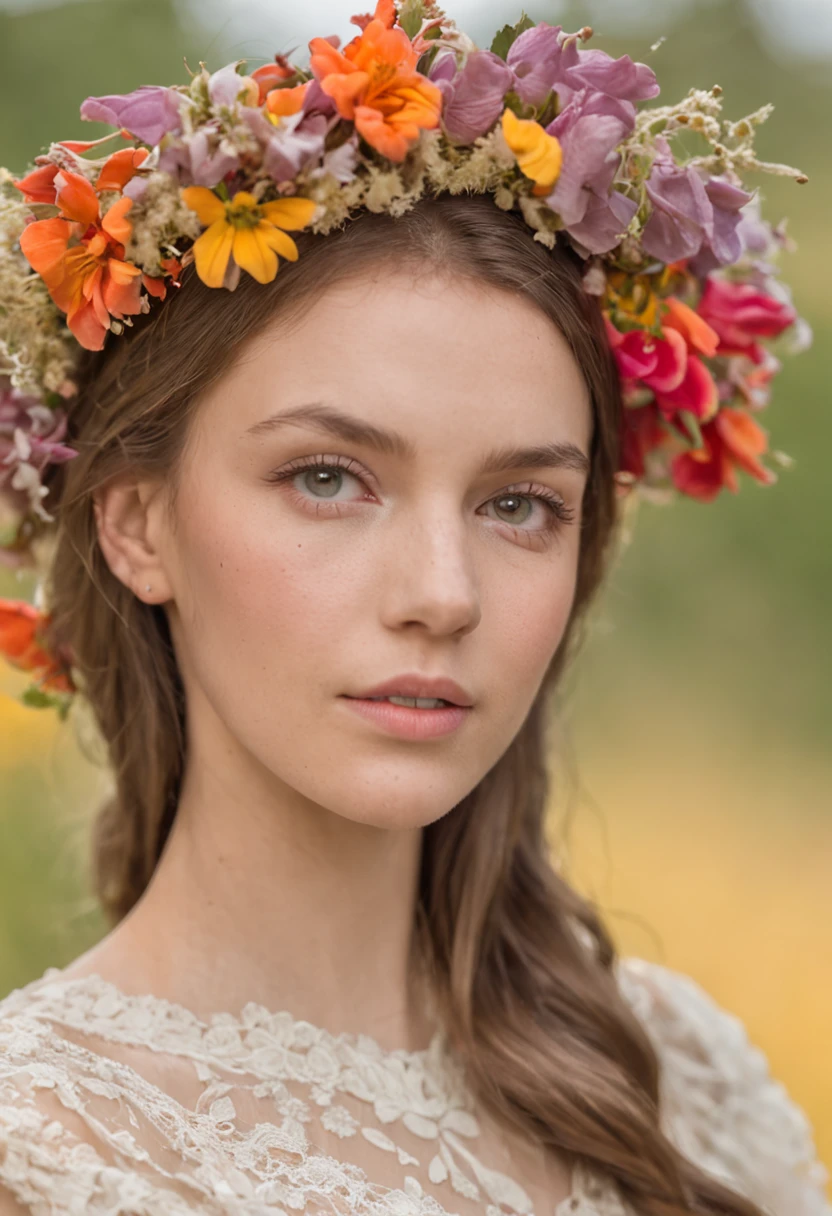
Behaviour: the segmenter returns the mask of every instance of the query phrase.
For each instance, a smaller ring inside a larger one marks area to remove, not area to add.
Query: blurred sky
[[[177,0],[177,5],[204,27],[222,29],[225,40],[261,40],[267,33],[269,25],[278,25],[282,31],[290,30],[300,49],[326,25],[343,36],[352,36],[349,25],[350,11],[362,12],[374,7],[371,0],[303,0],[302,6],[277,0]],[[832,0],[743,0],[758,19],[767,46],[775,57],[784,52],[820,59],[832,53]],[[658,27],[697,5],[701,8],[707,7],[707,0],[598,0],[587,0],[586,6],[599,30],[660,37],[663,31]],[[534,19],[556,23],[568,8],[568,0],[521,0],[514,6],[507,0],[446,0],[445,11],[480,44],[493,33],[496,23],[504,22],[512,7],[528,12]],[[56,7],[56,0],[0,0],[0,11],[19,12],[27,9]]]

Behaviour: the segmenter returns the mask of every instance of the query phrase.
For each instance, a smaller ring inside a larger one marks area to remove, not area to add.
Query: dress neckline
[[[448,1042],[444,1027],[438,1022],[427,1047],[416,1049],[384,1047],[374,1036],[363,1032],[331,1031],[308,1020],[298,1018],[288,1009],[272,1009],[259,1002],[247,1001],[238,1015],[228,1011],[213,1011],[204,1019],[186,1005],[149,992],[131,993],[95,972],[79,976],[67,976],[61,968],[50,966],[26,988],[39,995],[48,993],[52,984],[95,998],[94,1011],[100,1017],[112,1016],[121,1011],[146,1014],[154,1010],[167,1021],[205,1034],[218,1026],[243,1033],[256,1025],[267,1024],[302,1042],[307,1040],[325,1044],[333,1049],[344,1048],[351,1052],[365,1052],[377,1059],[388,1059],[404,1065],[424,1065],[444,1052]]]
[[[287,1010],[272,1011],[258,1002],[246,1002],[239,1014],[216,1010],[203,1019],[185,1005],[151,993],[130,993],[97,973],[68,977],[61,968],[51,966],[22,989],[13,991],[6,999],[21,995],[36,1003],[45,1017],[106,1038],[198,1058],[204,1048],[212,1058],[216,1048],[227,1063],[239,1062],[250,1054],[245,1043],[252,1031],[260,1044],[264,1034],[292,1049],[295,1062],[317,1046],[326,1046],[345,1066],[365,1074],[371,1092],[379,1086],[381,1096],[392,1079],[398,1087],[403,1076],[409,1076],[409,1086],[427,1092],[447,1109],[467,1108],[472,1101],[462,1066],[450,1049],[444,1026],[439,1022],[426,1049],[385,1048],[372,1036],[358,1032],[333,1032],[297,1017]],[[577,1157],[572,1165],[570,1194],[560,1202],[551,1216],[573,1216],[585,1204],[603,1201],[613,1205],[602,1209],[609,1216],[628,1216],[615,1191]],[[600,1210],[592,1206],[586,1214]]]

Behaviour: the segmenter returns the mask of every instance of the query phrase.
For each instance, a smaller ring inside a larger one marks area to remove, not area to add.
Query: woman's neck
[[[419,961],[414,924],[422,829],[387,830],[349,820],[311,803],[284,786],[279,797],[233,782],[211,782],[204,777],[185,782],[174,823],[148,888],[127,917],[104,940],[66,969],[73,974],[97,972],[126,990],[151,992],[185,1006],[202,1018],[216,1011],[236,1013],[250,1000],[335,1032],[368,1033],[387,1049],[420,1050],[428,1045],[434,1028],[424,971]]]

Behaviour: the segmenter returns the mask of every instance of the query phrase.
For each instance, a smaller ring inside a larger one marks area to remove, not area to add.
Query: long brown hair
[[[47,591],[56,642],[71,647],[115,776],[115,793],[99,813],[93,837],[92,865],[97,894],[112,923],[125,916],[146,888],[173,822],[184,765],[184,694],[163,609],[143,604],[109,569],[98,544],[92,497],[109,479],[129,468],[164,475],[174,487],[187,432],[202,393],[232,365],[242,346],[279,314],[297,321],[326,287],[376,265],[443,273],[481,282],[533,302],[563,333],[588,384],[594,419],[575,596],[570,621],[527,720],[499,760],[462,802],[424,830],[417,916],[418,935],[428,952],[440,1012],[464,1058],[474,1090],[496,1115],[542,1143],[609,1173],[643,1216],[761,1216],[759,1209],[701,1171],[679,1153],[660,1128],[659,1061],[645,1029],[620,993],[614,975],[616,948],[595,907],[572,888],[553,867],[544,831],[549,788],[547,731],[554,695],[614,549],[620,519],[614,477],[618,464],[622,404],[598,304],[582,287],[580,260],[566,244],[545,249],[517,214],[502,211],[486,196],[424,198],[402,217],[365,212],[325,237],[301,232],[299,262],[283,265],[273,283],[264,287],[245,275],[235,293],[205,288],[189,268],[183,288],[83,366],[69,437],[81,455],[54,471],[51,487],[60,522]]]

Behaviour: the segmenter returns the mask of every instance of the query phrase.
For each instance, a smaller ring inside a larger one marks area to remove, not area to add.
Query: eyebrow
[[[290,425],[309,426],[346,441],[358,443],[401,459],[414,458],[416,451],[414,445],[401,435],[352,416],[324,403],[317,402],[298,406],[264,419],[247,429],[245,435],[257,436],[272,433]],[[481,473],[494,473],[516,468],[566,468],[589,474],[590,460],[582,449],[570,441],[554,441],[538,445],[495,448],[486,455],[481,464]]]

